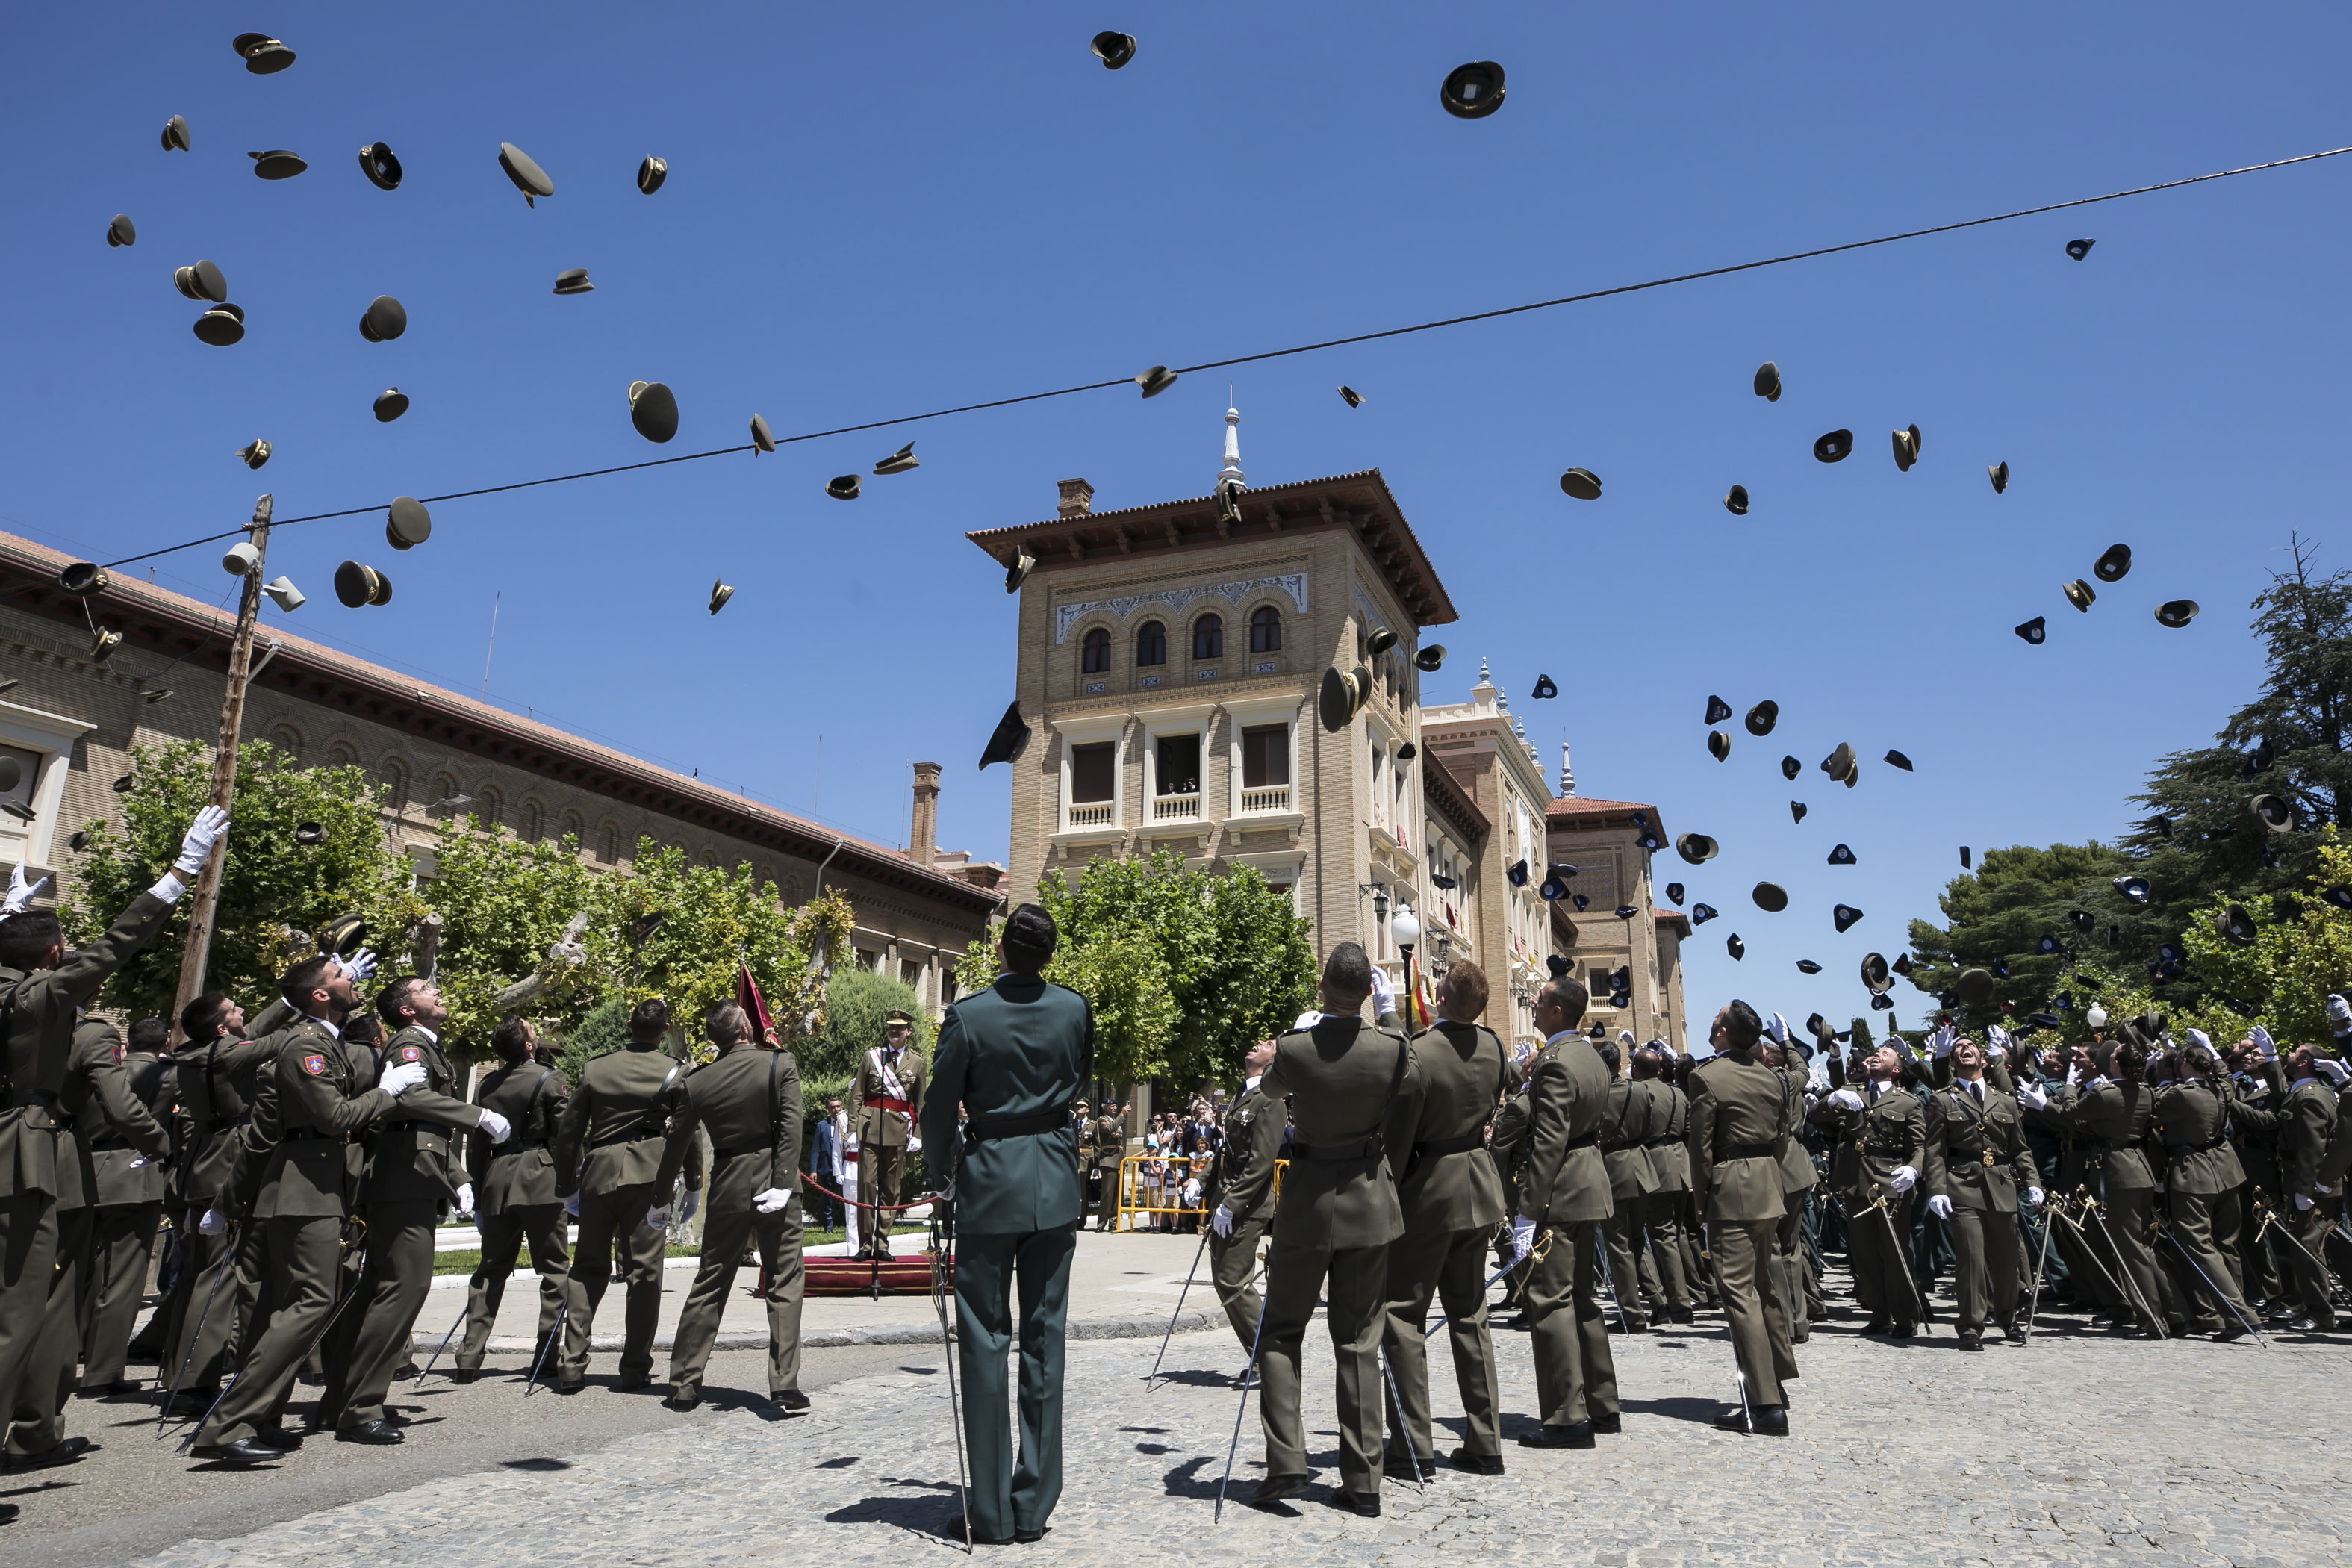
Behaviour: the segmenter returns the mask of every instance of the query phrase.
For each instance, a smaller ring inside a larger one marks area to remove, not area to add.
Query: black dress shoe
[[[0,1527],[15,1522],[20,1512],[19,1505],[9,1503],[0,1503]]]
[[[2324,1333],[2335,1331],[2333,1321],[2323,1321],[2308,1317],[2295,1319],[2287,1326],[2294,1331],[2301,1333]]]
[[[1034,1528],[1029,1529],[1016,1528],[1013,1540],[1017,1543],[1033,1543],[1042,1540],[1046,1532],[1045,1528]]]
[[[1253,1506],[1262,1506],[1304,1495],[1307,1488],[1307,1477],[1300,1475],[1268,1476],[1255,1488],[1247,1500]]]
[[[185,1389],[170,1398],[165,1408],[168,1415],[200,1417],[207,1413],[219,1395],[219,1389]]]
[[[1381,1504],[1378,1495],[1357,1494],[1341,1489],[1334,1489],[1323,1500],[1327,1506],[1351,1510],[1360,1517],[1377,1518],[1381,1516]]]
[[[404,1442],[404,1434],[389,1421],[378,1419],[351,1426],[340,1427],[334,1434],[336,1441],[378,1446],[391,1446]]]
[[[1752,1434],[1785,1437],[1790,1434],[1785,1405],[1758,1406],[1753,1413]]]
[[[1454,1468],[1472,1473],[1488,1476],[1500,1476],[1506,1471],[1501,1455],[1478,1455],[1471,1453],[1466,1447],[1455,1448],[1450,1455],[1448,1461]]]
[[[284,1452],[248,1436],[227,1444],[199,1446],[193,1450],[192,1457],[200,1460],[221,1462],[236,1468],[275,1462],[284,1458]]]
[[[649,1373],[621,1374],[616,1380],[615,1386],[617,1391],[627,1392],[641,1390],[649,1386],[651,1380]]]
[[[6,1468],[13,1471],[19,1471],[59,1467],[78,1462],[88,1454],[99,1451],[102,1446],[85,1436],[68,1436],[49,1447],[33,1453],[6,1456]]]
[[[1882,1336],[1890,1332],[1890,1323],[1885,1316],[1872,1316],[1859,1332],[1865,1336]]]
[[[1690,1308],[1678,1308],[1670,1310],[1670,1317],[1672,1321],[1679,1325],[1688,1325],[1694,1322],[1694,1315]]]
[[[449,1374],[453,1383],[459,1384],[470,1384],[478,1381],[480,1375],[480,1369],[461,1367],[453,1370]]]
[[[299,1435],[289,1431],[280,1426],[257,1426],[256,1433],[257,1439],[268,1447],[288,1452],[294,1451],[301,1447],[304,1438]]]
[[[144,1385],[138,1380],[116,1380],[106,1384],[84,1386],[77,1390],[76,1397],[92,1399],[120,1397],[138,1393]]]
[[[2027,1342],[2028,1337],[2022,1326],[2012,1323],[2004,1327],[2003,1331],[2004,1338],[2008,1342],[2015,1344],[2023,1344]]]
[[[1752,1429],[1748,1411],[1743,1406],[1718,1414],[1713,1420],[1713,1426],[1718,1429],[1745,1434]]]
[[[1958,1339],[1958,1346],[1962,1351],[1973,1352],[1982,1352],[1983,1346],[1980,1333],[1962,1333]]]
[[[1596,1435],[1622,1435],[1622,1412],[1612,1412],[1605,1415],[1591,1415],[1588,1424]]]
[[[1907,1340],[1915,1336],[1916,1325],[1906,1322],[1893,1324],[1886,1331],[1886,1337],[1892,1340]]]
[[[939,1532],[948,1540],[959,1542],[966,1540],[967,1521],[961,1511],[947,1514]],[[1000,1545],[1013,1543],[1013,1537],[991,1537],[979,1533],[975,1527],[969,1537],[974,1544]]]
[[[670,1410],[681,1413],[690,1412],[698,1406],[700,1400],[699,1394],[674,1392],[664,1400],[665,1406]]]
[[[810,1397],[804,1393],[795,1388],[777,1391],[771,1394],[771,1403],[790,1415],[797,1415],[806,1412],[811,1406]]]
[[[1597,1447],[1592,1422],[1589,1420],[1566,1426],[1543,1425],[1536,1433],[1520,1435],[1517,1440],[1520,1446],[1537,1448],[1591,1449]]]
[[[2249,1331],[2243,1324],[2234,1321],[2231,1321],[2210,1336],[2218,1342],[2231,1342],[2245,1337]]]

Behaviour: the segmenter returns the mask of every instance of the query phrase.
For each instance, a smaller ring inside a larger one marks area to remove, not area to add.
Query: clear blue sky
[[[782,435],[1477,310],[2352,142],[2341,78],[2352,17],[2343,5],[1985,5],[1961,8],[1133,5],[1082,6],[76,7],[19,17],[0,113],[13,152],[0,255],[13,304],[0,525],[100,560],[238,525],[265,485],[289,516],[737,443],[756,409]],[[1732,992],[1794,1016],[1857,1012],[1856,961],[1934,909],[1957,848],[2114,836],[2152,758],[2206,740],[2261,672],[2243,608],[2297,529],[2352,565],[2343,530],[2352,157],[2220,184],[1241,371],[1244,463],[1260,484],[1381,467],[1463,611],[1432,700],[1460,700],[1486,655],[1552,768],[1568,737],[1583,794],[1643,799],[1726,847],[1687,883],[1727,913],[1692,943],[1688,996],[1701,1018]],[[1215,470],[1226,382],[1203,374],[1150,402],[1114,391],[437,508],[431,543],[395,556],[368,519],[281,531],[270,556],[312,595],[295,629],[465,690],[479,689],[494,593],[501,597],[490,698],[890,843],[905,837],[909,761],[943,761],[942,842],[1003,857],[1007,775],[972,771],[1013,678],[1013,605],[961,532],[1051,516],[1055,479],[1086,475],[1104,509],[1204,492]],[[170,270],[203,257],[222,266],[250,331],[233,350],[200,345]],[[1781,703],[1780,732],[1710,761],[1699,719],[1707,694]],[[1507,65],[1502,111],[1462,123],[1436,106],[1443,73],[1475,58]],[[641,377],[675,388],[684,425],[667,449],[633,434],[624,393]],[[844,505],[822,487],[913,438],[924,466]],[[2137,565],[2083,616],[2057,591],[2120,539]],[[344,611],[329,583],[345,555],[390,570],[390,607]],[[300,59],[283,75],[250,78],[227,45],[246,28],[280,31]],[[539,159],[558,194],[530,210],[494,162],[502,139]],[[219,597],[216,547],[159,562],[159,582]],[[372,346],[354,323],[379,292],[406,302],[408,334]],[[382,138],[406,165],[394,195],[362,180],[353,152]],[[1811,768],[1843,738],[1870,760],[1852,793]],[[282,146],[312,162],[293,182],[258,182],[245,153]],[[1086,42],[1113,26],[1142,40],[1133,65],[1105,72]],[[1603,476],[1603,501],[1570,503],[1556,487],[1570,464]],[[2159,629],[2151,605],[2181,595],[2206,606],[2189,631]],[[1886,431],[1916,422],[1925,461],[1898,476]],[[1790,888],[1791,910],[1766,916],[1745,892],[1760,877]],[[1813,437],[1853,428],[1857,456],[1818,466]],[[415,405],[389,426],[368,405],[393,384]],[[1748,385],[1769,357],[1789,391],[1769,406]],[[651,199],[631,179],[647,153],[672,165]],[[257,436],[278,453],[257,477],[231,455]],[[555,272],[578,265],[597,292],[552,298]],[[191,123],[193,153],[157,147],[172,112]],[[102,244],[116,210],[138,222],[134,249]],[[1868,919],[1839,938],[1828,910],[1842,897]],[[2053,627],[2039,649],[2008,629],[2035,613]],[[719,574],[739,592],[716,619],[702,605]],[[1756,497],[1745,520],[1717,504],[1735,480]],[[1538,670],[1559,681],[1559,701],[1525,700]]]

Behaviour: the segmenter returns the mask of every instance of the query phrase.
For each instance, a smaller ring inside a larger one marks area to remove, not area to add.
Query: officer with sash
[[[886,1016],[884,1046],[867,1050],[860,1058],[856,1090],[859,1110],[859,1200],[875,1206],[869,1215],[873,1227],[871,1244],[856,1253],[859,1259],[889,1256],[890,1206],[898,1204],[907,1154],[922,1149],[920,1131],[925,1089],[924,1060],[908,1047],[914,1032],[914,1018],[904,1011],[893,1010]]]

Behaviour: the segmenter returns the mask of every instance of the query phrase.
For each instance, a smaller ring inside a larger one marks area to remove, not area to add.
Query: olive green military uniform
[[[882,1210],[901,1202],[901,1184],[909,1142],[920,1125],[925,1089],[925,1062],[911,1044],[894,1058],[887,1047],[876,1047],[860,1055],[855,1090],[859,1142],[859,1201],[877,1206],[872,1214],[874,1248],[887,1256],[895,1215]],[[884,1069],[898,1080],[895,1093]]]
[[[2300,1245],[2282,1247],[2298,1298],[2302,1320],[2312,1324],[2309,1331],[2330,1332],[2335,1324],[2331,1279],[2322,1265],[2330,1236],[2345,1209],[2341,1183],[2322,1173],[2331,1144],[2337,1136],[2341,1110],[2336,1092],[2313,1077],[2288,1085],[2277,1062],[2263,1068],[2272,1106],[2250,1105],[2242,1100],[2232,1110],[2234,1123],[2253,1128],[2276,1152],[2280,1197],[2271,1208],[2271,1220]]]
[[[1613,1078],[1606,1093],[1599,1131],[1601,1154],[1611,1186],[1612,1212],[1602,1227],[1606,1279],[1622,1329],[1639,1333],[1650,1326],[1638,1294],[1641,1205],[1659,1186],[1648,1144],[1661,1129],[1654,1121],[1655,1102],[1626,1077]]]
[[[71,1135],[53,1110],[65,1079],[78,1008],[92,998],[105,980],[144,944],[169,912],[170,903],[150,892],[141,895],[96,942],[67,952],[56,969],[26,972],[0,965],[0,998],[8,998],[4,1082],[0,1082],[0,1410],[13,1410],[41,1328],[58,1258],[58,1200],[60,1195],[59,1148]]]
[[[697,1398],[728,1297],[748,1247],[756,1241],[766,1272],[770,1395],[799,1388],[803,1275],[799,1162],[803,1112],[800,1074],[793,1053],[745,1042],[732,1047],[687,1076],[655,1184],[656,1193],[667,1193],[683,1169],[698,1127],[708,1130],[713,1149],[706,1194],[699,1265],[676,1330],[669,1374],[672,1400],[686,1403]],[[782,1205],[764,1214],[754,1207],[755,1195],[772,1189],[793,1194]]]
[[[2194,1326],[2207,1332],[2241,1331],[2241,1320],[2252,1320],[2238,1270],[2239,1234],[2242,1220],[2243,1173],[2227,1133],[2230,1097],[2223,1088],[2201,1079],[2189,1079],[2158,1089],[2151,1110],[2152,1134],[2163,1143],[2170,1235],[2179,1252],[2194,1262],[2189,1315]]]
[[[1687,1101],[1679,1089],[1662,1076],[1634,1080],[1634,1091],[1649,1100],[1648,1123],[1653,1131],[1645,1145],[1657,1185],[1637,1202],[1634,1254],[1645,1316],[1653,1320],[1691,1321],[1692,1298],[1684,1268],[1682,1224],[1688,1202],[1689,1165],[1684,1141],[1687,1120]]]
[[[385,1067],[415,1063],[426,1069],[425,1082],[408,1089],[375,1124],[366,1165],[360,1212],[366,1225],[366,1263],[360,1294],[349,1312],[357,1317],[347,1359],[340,1362],[313,1418],[315,1425],[351,1428],[380,1421],[394,1373],[409,1357],[415,1328],[434,1279],[436,1230],[466,1175],[452,1134],[478,1127],[481,1110],[459,1097],[463,1089],[433,1029],[411,1023],[386,1041],[380,1061]]]
[[[1222,1142],[1213,1171],[1212,1209],[1222,1205],[1233,1219],[1226,1236],[1211,1235],[1208,1246],[1213,1288],[1244,1351],[1255,1345],[1263,1300],[1255,1281],[1262,1245],[1271,1223],[1274,1178],[1287,1120],[1286,1104],[1266,1095],[1255,1079],[1225,1110]]]
[[[1528,1152],[1528,1109],[1522,1073],[1519,1091],[1511,1095],[1497,1114],[1488,1134],[1488,1152],[1500,1180],[1507,1216],[1517,1212],[1520,1186]],[[1493,1255],[1494,1268],[1502,1271],[1503,1307],[1523,1307],[1526,1281],[1533,1264],[1523,1260],[1513,1267],[1514,1247],[1510,1228],[1498,1226]]]
[[[1498,1036],[1482,1026],[1445,1020],[1434,1024],[1412,1040],[1412,1124],[1397,1189],[1405,1231],[1388,1248],[1384,1348],[1397,1387],[1402,1422],[1423,1471],[1433,1458],[1425,1320],[1433,1296],[1445,1314],[1455,1378],[1466,1421],[1465,1449],[1473,1457],[1499,1457],[1498,1384],[1484,1287],[1486,1242],[1507,1214],[1501,1184],[1484,1139],[1504,1095],[1517,1086],[1518,1074]]]
[[[240,1135],[238,1161],[222,1196],[249,1226],[260,1226],[265,1237],[265,1269],[275,1307],[257,1333],[249,1327],[237,1375],[194,1438],[199,1449],[255,1436],[263,1427],[277,1428],[300,1364],[335,1311],[342,1278],[342,1246],[353,1184],[347,1150],[354,1136],[397,1101],[357,1073],[353,1054],[341,1049],[333,1026],[310,1016],[283,1033],[276,1061],[261,1079],[249,1123]]]
[[[227,1207],[222,1196],[236,1164],[241,1131],[249,1120],[261,1071],[274,1068],[279,1041],[257,1034],[255,1037],[185,1045],[176,1053],[174,1080],[187,1131],[179,1181],[184,1205],[178,1218],[182,1259],[169,1351],[161,1370],[168,1391],[175,1379],[184,1394],[208,1399],[233,1364],[240,1323],[254,1308],[260,1284],[262,1227],[242,1224],[217,1235],[204,1235],[199,1227],[206,1210]]]
[[[513,1129],[507,1142],[496,1144],[478,1129],[467,1138],[467,1166],[475,1192],[475,1215],[482,1243],[480,1259],[469,1284],[465,1335],[455,1363],[462,1370],[480,1369],[509,1278],[526,1242],[540,1282],[540,1309],[535,1341],[544,1343],[564,1299],[569,1266],[566,1218],[552,1152],[570,1090],[560,1072],[527,1059],[486,1074],[476,1092],[475,1104],[503,1116]]]
[[[1810,1150],[1793,1131],[1805,1124],[1805,1071],[1786,1065],[1772,1069],[1781,1078],[1791,1133],[1780,1156],[1785,1208],[1775,1232],[1772,1266],[1791,1344],[1808,1342],[1811,1321],[1810,1298],[1818,1288],[1803,1249],[1802,1214],[1819,1180]],[[1793,1055],[1793,1047],[1782,1048]]]
[[[154,1240],[166,1200],[172,1143],[161,1156],[142,1141],[142,1130],[119,1125],[104,1093],[90,1094],[76,1127],[96,1179],[93,1299],[82,1357],[81,1387],[100,1391],[123,1382],[131,1334],[143,1300]],[[159,1134],[169,1131],[175,1092],[173,1064],[163,1054],[123,1048],[120,1068],[129,1097],[147,1111]]]
[[[1570,1030],[1553,1037],[1530,1066],[1526,1096],[1528,1107],[1528,1156],[1521,1180],[1517,1213],[1550,1235],[1543,1256],[1533,1261],[1524,1296],[1530,1321],[1541,1423],[1548,1427],[1564,1427],[1618,1414],[1620,1406],[1605,1311],[1600,1300],[1602,1226],[1612,1212],[1612,1185],[1600,1147],[1601,1121],[1613,1079],[1586,1037]]]
[[[76,1028],[55,1110],[68,1131],[58,1139],[58,1252],[39,1333],[17,1394],[5,1450],[12,1461],[45,1453],[64,1439],[63,1411],[78,1383],[77,1370],[90,1326],[97,1288],[96,1229],[101,1201],[144,1190],[140,1173],[124,1170],[131,1159],[160,1163],[170,1153],[169,1135],[134,1092],[124,1066],[121,1035],[111,1023],[89,1017]],[[101,1136],[130,1152],[119,1159],[100,1159],[90,1145]],[[144,1290],[143,1258],[137,1289]]]
[[[2248,1182],[2249,1220],[2256,1200],[2274,1213],[2290,1205],[2282,1163],[2283,1127],[2277,1118],[2290,1091],[2273,1062],[2261,1073],[2242,1073],[2231,1079],[2234,1105],[2229,1127]],[[2248,1296],[2275,1314],[2284,1310],[2292,1271],[2292,1246],[2271,1244],[2257,1221],[2242,1226],[2240,1259]]]
[[[2168,1279],[2158,1267],[2150,1238],[2157,1176],[2146,1152],[2156,1092],[2139,1081],[2099,1081],[2081,1090],[2063,1089],[2053,1096],[2048,1113],[2074,1136],[2075,1146],[2097,1160],[2086,1173],[2095,1176],[2105,1215],[2085,1214],[2073,1223],[2083,1226],[2082,1245],[2088,1250],[2088,1273],[2106,1275],[2113,1310],[2137,1319],[2143,1334],[2161,1333],[2167,1319],[2176,1317]],[[2062,1236],[2074,1228],[2066,1220],[2060,1219]]]
[[[2097,1247],[2065,1217],[2060,1217],[2059,1204],[2072,1201],[2080,1189],[2095,1189],[2100,1182],[2105,1145],[2079,1124],[2070,1122],[2066,1114],[2076,1098],[2069,1087],[2044,1082],[2048,1103],[2041,1108],[2026,1107],[2028,1127],[2038,1123],[2059,1141],[2058,1161],[2051,1191],[2053,1202],[2045,1221],[2054,1225],[2050,1245],[2063,1267],[2066,1298],[2078,1307],[2097,1312],[2137,1315],[2111,1277],[2116,1269],[2112,1249]]]
[[[1927,1105],[1921,1185],[1929,1195],[1946,1197],[1953,1206],[1949,1223],[1956,1258],[1957,1328],[1961,1336],[1979,1335],[1989,1319],[2006,1330],[2013,1326],[2021,1280],[2021,1228],[2017,1218],[2021,1193],[2039,1186],[2039,1175],[2025,1144],[2021,1114],[2014,1098],[1981,1080],[1960,1080],[1933,1094]]]
[[[1926,1114],[1918,1098],[1898,1085],[1864,1079],[1846,1086],[1864,1100],[1864,1109],[1854,1112],[1824,1098],[1811,1110],[1812,1122],[1836,1142],[1830,1181],[1845,1212],[1849,1260],[1856,1298],[1874,1321],[1891,1324],[1898,1333],[1907,1333],[1916,1323],[1923,1305],[1906,1271],[1914,1187],[1900,1194],[1891,1190],[1895,1173],[1906,1166],[1916,1173],[1924,1156]]]
[[[647,1210],[658,1198],[655,1183],[665,1151],[668,1121],[677,1103],[684,1067],[655,1044],[635,1044],[590,1060],[560,1118],[554,1158],[557,1192],[565,1198],[578,1194],[578,1234],[571,1262],[563,1347],[555,1383],[559,1390],[577,1389],[584,1381],[595,1314],[613,1271],[615,1248],[623,1254],[625,1295],[625,1342],[617,1371],[621,1387],[639,1387],[650,1382],[653,1342],[658,1320],[666,1246],[666,1232],[644,1223]],[[688,1185],[699,1188],[699,1173],[689,1166]]]
[[[971,1475],[967,1498],[975,1537],[999,1542],[1045,1529],[1062,1489],[1062,1408],[1069,1272],[1083,1208],[1077,1136],[1064,1110],[1093,1074],[1095,1035],[1090,1007],[1077,993],[1032,976],[1009,973],[950,1007],[937,1040],[937,1077],[919,1125],[935,1161],[934,1184],[952,1176],[957,1335]],[[1009,1441],[1016,1418],[1006,1379],[1015,1289],[1020,1300],[1018,1454]],[[958,1152],[958,1103],[970,1114]]]
[[[1718,1053],[1693,1071],[1686,1146],[1695,1194],[1749,1408],[1786,1407],[1782,1382],[1797,1373],[1785,1314],[1769,1264],[1775,1236],[1786,1205],[1781,1157],[1793,1128],[1780,1078],[1752,1047]]]
[[[1125,1118],[1108,1114],[1094,1119],[1087,1128],[1087,1155],[1098,1179],[1095,1229],[1108,1231],[1116,1227],[1118,1206],[1119,1174],[1128,1142]]]
[[[1342,1489],[1356,1497],[1379,1496],[1384,1388],[1381,1364],[1388,1247],[1404,1231],[1389,1152],[1401,1160],[1411,1146],[1413,1124],[1402,1119],[1419,1099],[1410,1048],[1402,1037],[1366,1026],[1359,1018],[1325,1016],[1310,1029],[1282,1036],[1260,1088],[1268,1097],[1289,1097],[1294,1133],[1283,1191],[1275,1215],[1258,1358],[1263,1387],[1261,1408],[1268,1478],[1304,1478],[1307,1472],[1300,1402],[1302,1342],[1319,1293],[1328,1293],[1328,1325],[1335,1353]]]

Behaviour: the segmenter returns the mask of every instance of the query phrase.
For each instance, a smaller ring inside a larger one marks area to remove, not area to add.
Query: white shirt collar
[[[2290,1085],[2290,1094],[2297,1090],[2305,1084],[2316,1084],[2321,1080],[2315,1075],[2296,1079]]]
[[[341,1028],[331,1019],[317,1016],[306,1016],[312,1022],[325,1028],[332,1037],[341,1040]]]
[[[1256,1089],[1262,1079],[1262,1075],[1252,1075],[1245,1079],[1244,1093],[1246,1094]]]
[[[437,1046],[438,1042],[437,1034],[432,1029],[420,1024],[413,1023],[407,1026],[413,1028],[419,1032],[425,1034],[427,1039]]]

